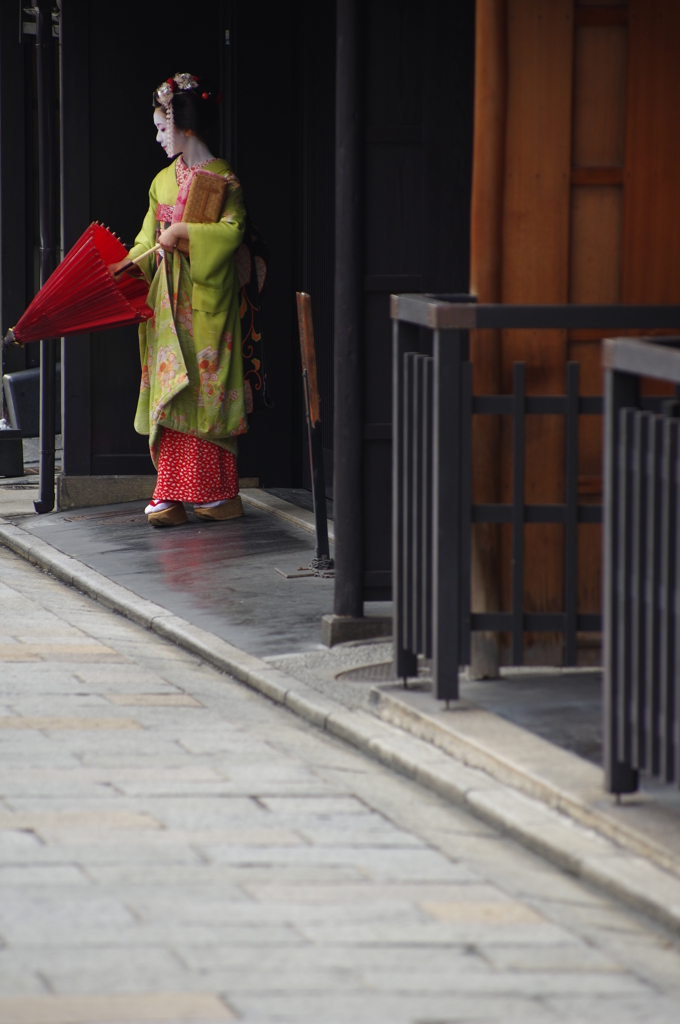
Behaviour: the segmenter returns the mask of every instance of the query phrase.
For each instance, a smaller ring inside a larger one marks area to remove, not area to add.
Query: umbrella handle
[[[125,272],[128,268],[141,262],[144,258],[157,251],[161,248],[161,244],[157,244],[152,247],[118,270],[114,276],[119,276],[117,275]]]
[[[131,264],[136,265],[147,256],[159,250],[161,247],[160,243],[155,245],[131,261]]]

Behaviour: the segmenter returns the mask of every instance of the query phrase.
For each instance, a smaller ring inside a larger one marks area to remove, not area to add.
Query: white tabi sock
[[[228,499],[223,499],[225,500],[221,500],[208,503],[195,504],[193,508],[213,508],[226,503]]]

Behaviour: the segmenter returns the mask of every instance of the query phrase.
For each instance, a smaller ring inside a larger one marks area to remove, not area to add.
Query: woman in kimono
[[[188,522],[184,502],[193,505],[193,514],[202,520],[228,520],[243,514],[236,467],[236,438],[247,431],[239,311],[239,281],[233,258],[242,241],[246,217],[241,187],[227,162],[213,157],[202,135],[218,119],[219,101],[208,85],[187,74],[178,74],[161,85],[154,94],[154,117],[157,139],[173,162],[153,179],[149,194],[149,209],[128,258],[135,258],[160,242],[161,250],[146,257],[138,265],[150,284],[147,302],[154,315],[139,327],[142,373],[139,400],[134,424],[137,432],[148,435],[151,457],[159,473],[154,495],[145,512],[153,526],[172,526]],[[189,223],[173,216],[179,195],[185,199],[192,175],[199,168],[224,176],[229,184],[220,220],[215,223]],[[190,257],[176,249],[181,238],[190,241]],[[118,273],[128,261],[122,261],[109,269]]]

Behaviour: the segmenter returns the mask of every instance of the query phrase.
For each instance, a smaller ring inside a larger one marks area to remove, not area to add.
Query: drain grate
[[[338,673],[335,678],[339,680],[348,681],[356,681],[377,682],[394,680],[393,661],[390,662],[365,665]]]
[[[76,515],[63,517],[65,522],[73,522],[86,521],[103,525],[119,525],[134,524],[142,522],[146,522],[146,516],[144,512],[144,507],[136,509],[112,510],[114,511],[81,513]]]

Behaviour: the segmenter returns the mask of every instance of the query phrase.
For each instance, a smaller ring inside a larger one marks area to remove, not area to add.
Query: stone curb
[[[115,611],[188,650],[316,726],[476,816],[572,874],[590,882],[675,931],[680,933],[680,880],[648,860],[634,854],[554,808],[499,781],[480,768],[464,764],[431,744],[363,711],[349,711],[294,678],[133,593],[39,539],[29,537],[26,532],[0,519],[0,544]]]
[[[466,735],[449,723],[445,728],[429,715],[415,708],[380,686],[374,686],[371,691],[371,704],[380,719],[432,744],[464,764],[481,769],[499,781],[569,816],[580,824],[625,848],[634,855],[654,862],[680,880],[680,865],[676,857],[639,831],[619,821],[614,821],[574,793],[553,783],[495,750],[492,746]]]

